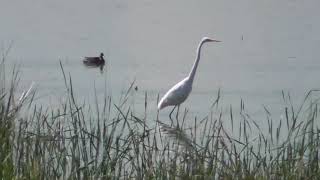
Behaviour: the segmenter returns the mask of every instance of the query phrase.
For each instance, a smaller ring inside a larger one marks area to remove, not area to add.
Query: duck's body
[[[97,66],[104,65],[105,63],[105,61],[103,57],[104,55],[102,52],[99,57],[85,57],[83,61],[84,64],[90,66]]]

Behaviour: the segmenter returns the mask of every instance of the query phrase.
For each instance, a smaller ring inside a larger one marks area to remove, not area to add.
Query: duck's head
[[[103,59],[104,54],[102,53],[100,53],[100,60],[103,61],[104,61],[104,57]]]

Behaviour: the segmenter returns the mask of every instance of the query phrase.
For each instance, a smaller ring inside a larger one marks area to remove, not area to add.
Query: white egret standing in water
[[[158,109],[160,110],[165,107],[170,106],[174,106],[174,107],[170,114],[170,118],[171,120],[171,115],[175,108],[185,101],[190,93],[192,89],[192,86],[193,82],[200,58],[201,49],[203,44],[207,42],[220,42],[222,41],[214,40],[212,39],[207,37],[203,37],[198,46],[196,58],[192,68],[188,76],[181,81],[179,82],[166,92],[167,93],[163,96],[158,104]]]

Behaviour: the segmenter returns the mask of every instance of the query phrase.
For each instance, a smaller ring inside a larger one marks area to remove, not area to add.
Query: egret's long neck
[[[195,75],[198,65],[198,64],[200,60],[201,48],[204,43],[204,41],[203,41],[199,43],[197,50],[196,58],[191,70],[188,77],[191,82],[193,82]]]

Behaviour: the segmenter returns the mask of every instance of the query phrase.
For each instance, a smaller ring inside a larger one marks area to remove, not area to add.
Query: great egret
[[[163,96],[158,104],[158,109],[160,110],[168,106],[175,106],[171,112],[170,114],[170,118],[171,118],[171,114],[177,105],[179,105],[185,101],[190,93],[192,89],[192,86],[195,75],[198,65],[200,58],[201,48],[204,43],[209,42],[220,42],[222,41],[214,40],[212,39],[207,37],[203,37],[198,46],[196,58],[192,68],[188,76],[181,81],[179,82],[166,92],[167,93]]]
[[[85,60],[84,58],[83,63],[89,66],[100,66],[105,64],[105,61],[103,57],[105,55],[102,53],[101,52],[99,57],[85,57]]]

